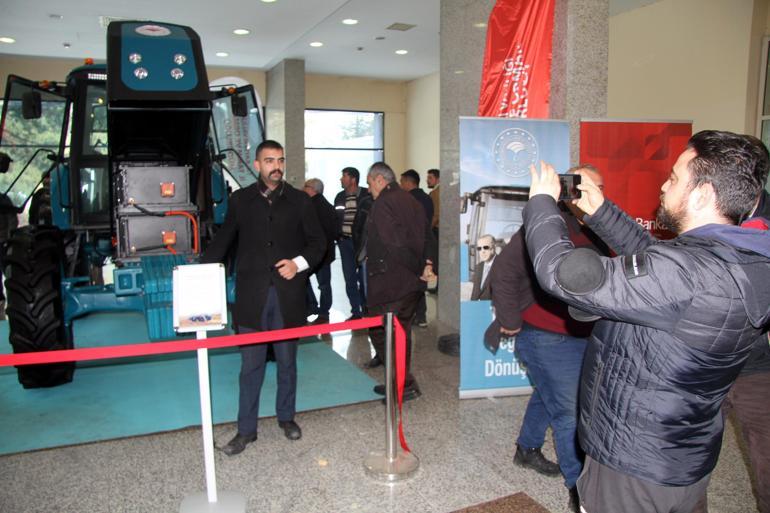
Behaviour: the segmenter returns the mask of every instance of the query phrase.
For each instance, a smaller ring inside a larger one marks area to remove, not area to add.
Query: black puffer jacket
[[[613,469],[661,485],[681,486],[692,484],[712,471],[720,451],[723,427],[719,410],[723,399],[741,369],[770,314],[770,232],[723,225],[709,225],[689,231],[670,241],[657,241],[609,201],[585,222],[621,256],[610,258],[580,255],[581,250],[574,250],[553,199],[543,194],[531,199],[525,209],[526,243],[540,284],[547,291],[584,311],[602,316],[589,339],[581,381],[579,434],[581,446],[592,458]]]

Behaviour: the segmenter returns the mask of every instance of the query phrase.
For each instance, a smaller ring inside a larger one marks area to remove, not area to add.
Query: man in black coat
[[[236,258],[236,301],[233,311],[234,323],[239,333],[271,330],[303,326],[306,322],[306,298],[307,270],[320,263],[326,250],[325,237],[310,199],[283,180],[285,160],[283,147],[275,141],[267,140],[258,145],[254,165],[259,174],[259,181],[232,194],[225,221],[202,258],[202,263],[224,262],[229,251],[234,249]],[[253,344],[240,347],[242,362],[239,381],[238,433],[221,451],[231,456],[242,452],[247,444],[256,440],[260,391],[264,379],[267,344]],[[276,412],[279,425],[290,440],[301,438],[301,430],[294,420],[296,392],[296,340],[273,343],[277,366],[277,385]]]
[[[368,288],[368,305],[370,314],[384,314],[392,311],[401,323],[407,335],[406,378],[403,400],[413,399],[422,395],[410,370],[411,348],[411,325],[420,296],[424,296],[426,282],[433,277],[432,266],[435,250],[430,224],[418,202],[396,184],[393,170],[383,162],[377,162],[370,167],[367,180],[374,201],[367,222],[367,240],[366,244]],[[384,361],[385,349],[385,335],[383,327],[371,328],[369,334],[379,360]],[[379,385],[374,388],[375,393],[385,395],[385,385]]]
[[[420,178],[418,173],[414,169],[410,169],[401,174],[400,179],[400,187],[409,193],[422,205],[429,227],[432,223],[434,211],[433,199],[419,187]],[[421,327],[427,327],[427,306],[424,292],[418,302],[414,323]]]
[[[312,324],[324,324],[329,322],[329,312],[332,302],[331,275],[331,264],[335,259],[336,214],[334,208],[323,195],[324,185],[319,178],[311,178],[304,183],[304,191],[310,197],[326,238],[326,252],[322,262],[311,272],[316,276],[320,296],[317,302],[310,280],[308,280],[307,293],[308,315],[317,314],[317,317]]]

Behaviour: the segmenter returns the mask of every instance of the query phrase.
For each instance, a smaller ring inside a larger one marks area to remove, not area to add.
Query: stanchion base
[[[246,499],[244,495],[237,492],[217,491],[217,502],[212,503],[208,501],[208,494],[205,492],[198,493],[185,497],[180,507],[179,513],[246,513]]]
[[[390,460],[384,452],[380,451],[374,451],[369,454],[364,463],[365,470],[370,477],[388,482],[393,482],[407,479],[413,475],[419,468],[419,460],[412,452],[399,452],[394,461]]]

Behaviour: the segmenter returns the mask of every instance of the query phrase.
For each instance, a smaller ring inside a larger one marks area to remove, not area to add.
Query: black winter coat
[[[586,224],[621,256],[581,258],[581,250],[574,250],[552,197],[541,195],[531,198],[524,210],[526,242],[540,286],[558,298],[586,312],[601,316],[588,341],[581,381],[579,432],[581,446],[593,459],[617,471],[661,485],[682,486],[694,483],[713,471],[720,451],[723,428],[720,406],[770,316],[770,232],[723,225],[709,225],[688,231],[669,241],[658,241],[607,200],[593,216],[585,216]],[[576,276],[586,278],[582,283],[570,278]]]
[[[326,239],[326,252],[322,261],[317,267],[313,269],[314,271],[322,265],[327,265],[334,261],[336,255],[334,242],[336,238],[337,224],[337,219],[334,207],[326,199],[322,194],[317,194],[311,198],[311,202],[315,210]]]
[[[286,327],[296,327],[306,324],[306,305],[305,300],[308,271],[299,272],[292,280],[283,279],[274,267],[280,259],[292,259],[300,255],[304,257],[311,269],[321,261],[326,250],[326,240],[309,197],[286,183],[282,184],[282,190],[271,204],[260,193],[257,182],[232,194],[224,223],[201,259],[202,263],[225,262],[228,251],[236,247],[236,300],[233,313],[235,324],[259,330],[259,323],[269,287],[275,285]]]

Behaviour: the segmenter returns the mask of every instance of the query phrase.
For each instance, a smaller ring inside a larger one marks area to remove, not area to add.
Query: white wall
[[[755,0],[662,0],[656,3],[610,17],[608,117],[619,118],[694,120],[693,130],[720,129],[742,132],[753,131],[751,106],[756,105],[756,70],[760,64],[757,52],[752,50],[761,34],[752,34],[752,19],[755,7]],[[766,0],[756,0],[758,4],[767,4]]]
[[[439,120],[439,87],[440,73],[433,74],[407,83],[407,106],[406,167],[414,169],[421,175],[421,188],[426,189],[427,170],[433,168],[439,168],[440,151]]]

